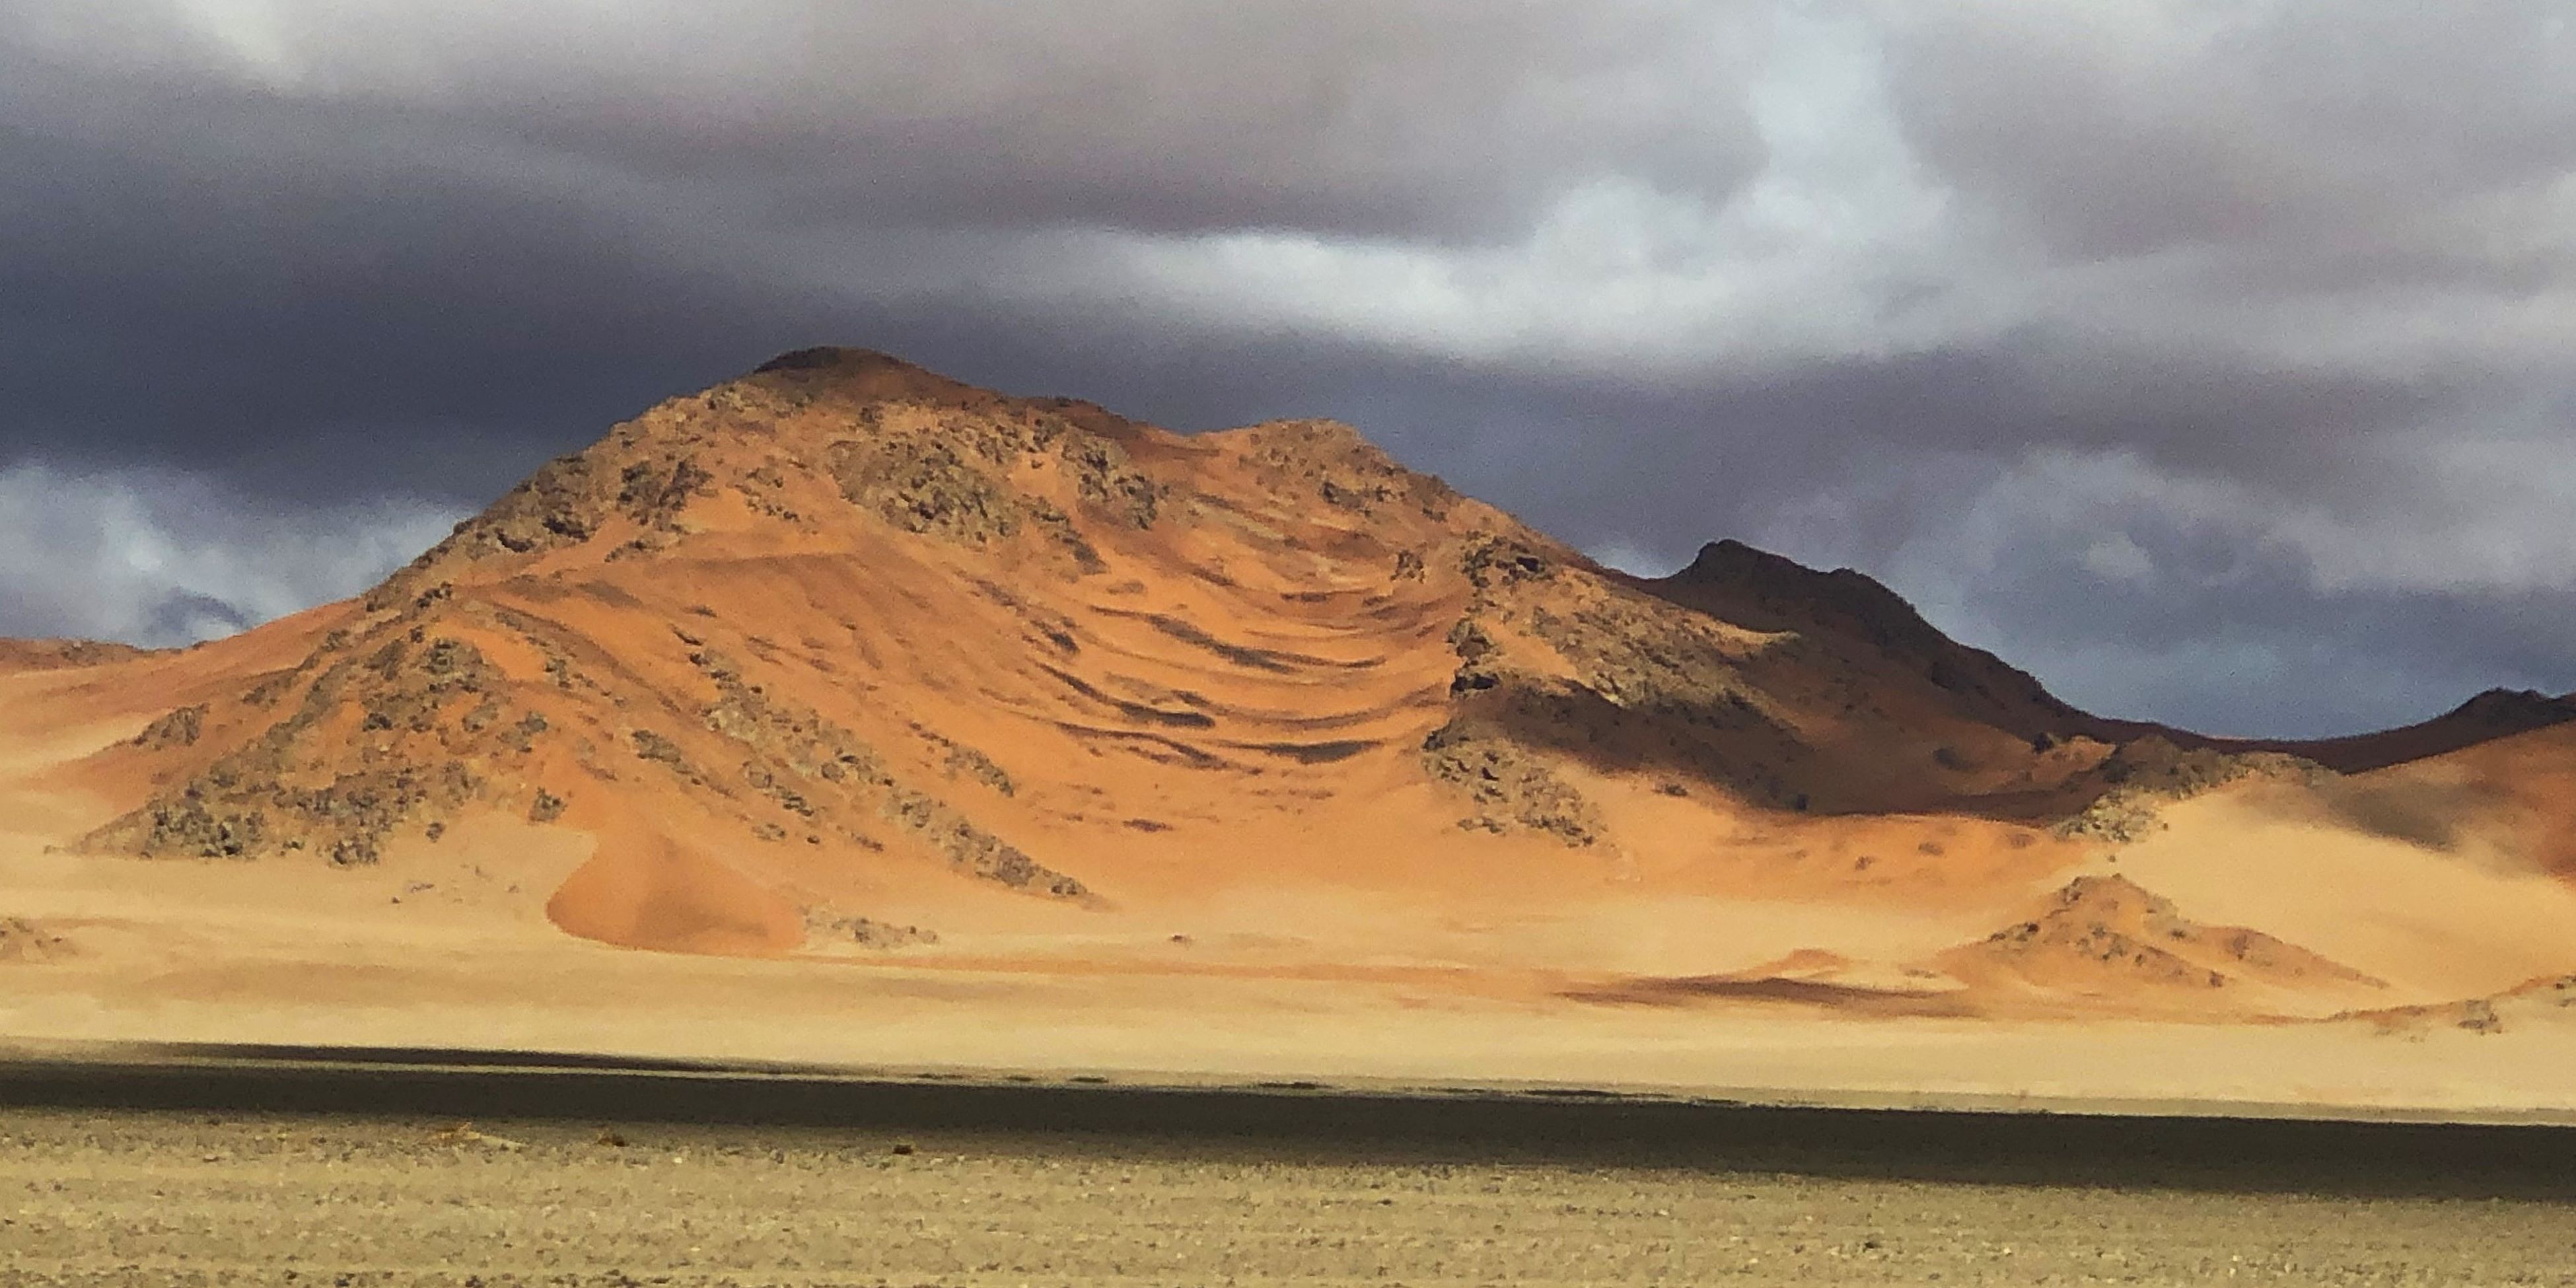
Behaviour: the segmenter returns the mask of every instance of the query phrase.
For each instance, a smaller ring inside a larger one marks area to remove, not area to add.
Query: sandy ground
[[[342,870],[307,850],[248,861],[78,855],[63,848],[116,807],[57,768],[131,736],[164,705],[295,654],[285,636],[326,626],[329,614],[135,664],[155,673],[57,671],[0,678],[0,1040],[243,1043],[514,1050],[1185,1081],[1319,1080],[1337,1085],[1622,1087],[1834,1104],[2024,1104],[2426,1114],[2494,1121],[2576,1113],[2576,1012],[2554,998],[2467,1020],[2274,1022],[2208,1004],[2210,989],[2142,988],[2111,953],[2028,989],[2008,978],[1956,1015],[1876,1006],[1874,993],[1957,985],[1916,965],[2020,921],[2073,877],[2118,875],[2173,901],[2217,942],[2251,926],[2387,983],[2383,989],[2316,989],[2292,1014],[2454,1002],[2576,967],[2576,895],[2510,831],[2476,816],[2441,844],[2318,815],[2310,803],[2230,789],[2171,807],[2162,831],[2121,847],[2032,842],[1996,825],[1910,816],[1697,827],[1697,801],[1639,787],[1619,810],[1689,844],[1618,859],[1523,837],[1475,839],[1404,791],[1350,793],[1351,811],[1260,834],[1279,845],[1248,856],[1227,827],[1118,832],[1081,866],[1118,897],[1095,906],[1037,898],[896,854],[845,864],[800,841],[731,842],[831,894],[826,905],[940,937],[887,949],[810,940],[767,957],[667,955],[573,937],[549,913],[562,888],[621,834],[484,814],[388,842],[379,863]],[[1807,992],[1628,991],[1622,983],[1773,976],[1794,969]],[[1373,865],[1433,831],[1456,850]]]
[[[2430,847],[2356,830],[2322,828],[2307,813],[2314,805],[2294,791],[2260,786],[2170,805],[2164,810],[2166,828],[2140,844],[2123,847],[2116,863],[2101,870],[2118,872],[2212,920],[2257,926],[2342,963],[2375,974],[2422,1000],[2493,993],[2576,965],[2567,948],[2576,920],[2576,887],[2474,836],[2448,847]]]
[[[1563,1160],[1475,1148],[1400,1150],[1177,1138],[498,1122],[465,1127],[431,1121],[0,1110],[0,1284],[688,1285],[1593,1284],[2576,1284],[2576,1245],[2563,1204],[2530,1199],[2280,1194],[2006,1184],[1698,1166],[1648,1154]]]
[[[379,868],[337,872],[288,865],[105,859],[17,851],[6,863],[12,908],[70,943],[67,955],[0,965],[0,1036],[55,1041],[264,1043],[511,1049],[897,1068],[945,1067],[1242,1080],[1293,1078],[1420,1085],[1551,1084],[1719,1090],[1767,1099],[1856,1104],[2193,1101],[2239,1105],[2299,1102],[2354,1111],[2425,1110],[2478,1119],[2568,1108],[2576,1024],[2516,1021],[2495,1034],[2438,1025],[2387,1034],[2368,1024],[2292,1025],[1863,1018],[1789,1004],[1599,1005],[1568,1000],[1574,975],[1418,959],[1317,969],[1209,937],[1184,946],[1157,932],[1055,952],[977,953],[972,944],[826,958],[713,958],[635,951],[569,938],[545,921],[541,901],[553,878],[583,860],[580,838],[568,833],[558,851],[519,850],[506,870],[458,843],[404,852]]]
[[[1587,977],[1475,947],[1507,934],[1579,934],[1584,925],[1474,931],[1378,957],[1317,951],[1306,939],[1255,936],[1260,908],[1237,909],[1227,933],[1203,912],[1186,944],[1148,914],[1110,919],[1115,934],[1073,943],[958,937],[931,948],[773,959],[699,957],[624,949],[565,936],[544,918],[544,895],[587,854],[580,834],[522,832],[499,858],[469,832],[400,850],[377,868],[89,858],[0,845],[9,909],[67,946],[0,965],[0,1039],[64,1042],[201,1042],[530,1050],[899,1069],[958,1068],[1187,1081],[1289,1079],[1424,1086],[1547,1084],[1718,1092],[1765,1100],[1869,1105],[2033,1103],[2135,1107],[2184,1102],[2257,1111],[2285,1104],[2364,1114],[2403,1111],[2503,1120],[2573,1109],[2565,1069],[2576,1065],[2576,1029],[2554,1005],[2512,1015],[2498,1032],[2439,1022],[2408,1026],[1870,1017],[1817,1006],[1743,1000],[1612,1006],[1573,999]],[[1851,913],[1787,905],[1710,906],[1705,921],[1757,958],[1798,942],[1790,933]],[[1673,927],[1676,908],[1639,906],[1638,927]],[[2143,846],[2122,867],[2160,862]]]

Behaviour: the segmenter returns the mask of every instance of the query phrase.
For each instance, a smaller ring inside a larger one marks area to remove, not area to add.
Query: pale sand
[[[2543,975],[2568,973],[2576,935],[2576,888],[2476,837],[2447,852],[2383,836],[2317,826],[2305,813],[2301,796],[2285,788],[2260,788],[2184,801],[2163,810],[2168,829],[2139,844],[2118,848],[2116,863],[2103,865],[2193,910],[2201,919],[2251,925],[2397,985],[2393,1001],[2423,1002],[2495,993]]]
[[[1106,1073],[1133,1080],[1309,1080],[1408,1086],[1546,1084],[1694,1091],[1823,1104],[1971,1103],[2415,1112],[2475,1118],[2576,1110],[2576,1026],[2536,1001],[2484,1035],[2448,1024],[2150,1022],[2142,1019],[1870,1018],[1818,1006],[1706,1000],[1687,1005],[1601,1005],[1566,996],[1620,980],[1776,969],[1861,986],[1939,990],[1955,983],[1909,966],[2002,925],[2077,870],[2117,871],[2174,900],[2202,925],[2251,925],[2392,982],[2379,1006],[2456,999],[2576,965],[2576,895],[2484,840],[2447,852],[2320,824],[2253,787],[2170,807],[2168,831],[2067,866],[2052,846],[2020,876],[2007,862],[1960,886],[1938,865],[1893,886],[1818,888],[1804,873],[1858,848],[1896,855],[1905,836],[1961,833],[1947,820],[1851,820],[1841,830],[1702,837],[1674,827],[1675,855],[1624,873],[1509,866],[1510,881],[1411,866],[1365,874],[1323,833],[1283,863],[1187,861],[1186,848],[1100,857],[1127,896],[1118,906],[1075,910],[959,881],[931,865],[886,862],[870,879],[869,916],[939,927],[937,945],[752,959],[648,953],[568,937],[547,915],[548,901],[598,844],[591,833],[485,817],[462,822],[439,842],[403,839],[379,866],[338,871],[309,856],[246,862],[123,859],[48,852],[110,809],[47,771],[144,723],[71,672],[0,677],[16,709],[106,707],[98,718],[0,728],[0,916],[28,921],[71,946],[41,962],[0,962],[0,1037],[37,1041],[258,1043],[515,1049],[806,1063],[838,1067]],[[219,655],[158,662],[219,672],[242,664]],[[2135,1001],[2115,974],[2103,1005]]]
[[[7,969],[0,1035],[58,1042],[196,1042],[514,1049],[882,1068],[1099,1072],[1134,1081],[1313,1079],[1351,1085],[1486,1086],[1520,1083],[1709,1092],[1792,1102],[1873,1104],[2242,1105],[2495,1118],[2576,1109],[2565,1071],[2576,1058],[2576,1025],[2527,1023],[2487,1036],[2442,1026],[2387,1034],[2368,1024],[2246,1024],[1842,1018],[1818,1009],[1774,1005],[1600,1006],[1557,997],[1566,980],[1543,973],[1405,966],[1343,970],[1138,963],[1131,955],[1008,964],[932,951],[843,959],[708,958],[618,949],[565,937],[542,918],[544,878],[581,862],[581,845],[569,833],[555,852],[523,854],[507,874],[460,859],[442,870],[418,854],[360,871],[13,854],[0,861],[14,903],[77,942],[77,957]]]

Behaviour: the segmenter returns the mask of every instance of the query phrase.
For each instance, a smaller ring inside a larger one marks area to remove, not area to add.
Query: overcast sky
[[[1185,430],[1298,414],[1346,418],[1404,458],[1627,568],[1661,573],[1721,535],[1881,576],[1954,634],[2024,665],[2081,706],[2233,733],[2332,733],[2422,718],[2490,685],[2576,690],[2576,42],[2565,0],[1779,0],[1066,0],[442,0],[0,0],[0,632],[182,642],[358,590],[533,467],[650,404],[808,343],[865,344],[1010,392],[1075,394]]]

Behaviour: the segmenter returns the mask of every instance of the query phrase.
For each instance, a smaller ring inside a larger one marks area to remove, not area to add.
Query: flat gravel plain
[[[0,1285],[1064,1285],[2081,1284],[2576,1285],[2576,1209],[2547,1198],[2403,1197],[1988,1183],[1704,1168],[1664,1161],[1551,1161],[1540,1154],[1138,1135],[486,1122],[341,1117],[0,1108]]]

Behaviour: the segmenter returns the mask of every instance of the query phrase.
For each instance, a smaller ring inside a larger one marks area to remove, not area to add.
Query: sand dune
[[[2211,920],[2258,927],[2390,983],[2409,1001],[2483,995],[2565,967],[2568,944],[2576,942],[2576,893],[2512,838],[2466,836],[2447,846],[2351,821],[2349,799],[2275,784],[2257,784],[2168,807],[2163,831],[2117,850],[2117,870]]]
[[[2020,988],[2057,998],[2134,998],[2143,993],[2162,996],[2187,1013],[2224,1013],[2241,1008],[2262,1013],[2280,1009],[2279,996],[2335,992],[2364,996],[2387,987],[2385,982],[2262,932],[2243,927],[2202,925],[2185,917],[2175,905],[2121,876],[2078,876],[2024,920],[1941,956],[1945,971],[1976,986]]]
[[[539,472],[373,592],[211,644],[166,653],[51,642],[0,645],[0,909],[81,948],[62,985],[148,999],[151,961],[242,962],[222,995],[294,1000],[298,934],[349,961],[353,993],[398,1008],[405,986],[480,954],[513,970],[599,946],[774,960],[865,988],[869,966],[962,980],[1191,981],[1205,990],[1346,989],[1579,1025],[1605,999],[1690,1000],[1663,1024],[1725,1024],[1742,1005],[1895,1022],[2274,1019],[2470,1000],[2576,968],[2576,737],[2563,700],[2493,694],[2416,730],[2322,744],[2237,744],[2077,712],[2002,660],[1947,640],[1885,587],[1720,541],[1671,579],[1627,578],[1385,456],[1345,425],[1301,420],[1184,437],[1071,400],[1005,398],[863,351],[811,350],[653,409]]]

